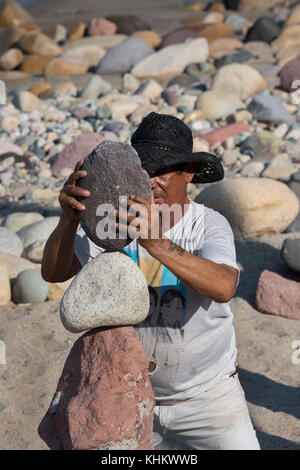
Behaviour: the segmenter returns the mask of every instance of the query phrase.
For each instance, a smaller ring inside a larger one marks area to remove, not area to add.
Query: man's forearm
[[[226,266],[220,265],[204,258],[198,257],[191,254],[168,239],[163,239],[153,245],[148,249],[149,253],[175,274],[175,276],[192,289],[204,296],[211,298],[217,302],[228,302],[234,293],[233,287],[234,281],[232,277],[232,273],[227,270]]]
[[[73,262],[74,254],[74,241],[78,225],[78,221],[69,221],[63,214],[60,218],[58,225],[49,238],[46,244],[43,255],[41,270],[42,275],[44,279],[50,282],[59,282],[65,280],[66,274],[69,273]]]

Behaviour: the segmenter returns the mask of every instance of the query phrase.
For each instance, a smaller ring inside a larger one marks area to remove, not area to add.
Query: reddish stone
[[[280,85],[282,89],[288,92],[293,92],[297,90],[300,86],[300,57],[298,57],[290,61],[285,64],[280,71]]]
[[[186,28],[180,28],[165,35],[162,39],[162,41],[158,48],[159,49],[161,49],[168,46],[185,42],[187,39],[198,38],[200,38],[199,37],[198,33],[190,29]]]
[[[148,362],[147,357],[139,341],[138,336],[133,327],[118,327],[116,328],[102,328],[90,331],[79,338],[74,344],[66,362],[50,407],[39,426],[38,432],[40,436],[52,450],[122,450],[153,450],[153,412],[155,401],[148,375]]]
[[[92,113],[90,109],[86,106],[81,106],[77,108],[73,111],[73,116],[80,120],[80,119],[84,119],[87,117],[93,116],[92,115]]]
[[[284,278],[276,273],[264,270],[259,279],[256,294],[256,302],[257,308],[260,312],[272,314],[279,316],[285,317],[289,319],[300,320],[300,283]]]
[[[112,35],[116,33],[117,28],[116,24],[104,18],[96,18],[92,19],[89,25],[88,31],[88,35],[90,36],[105,35]]]
[[[235,136],[237,134],[241,132],[249,132],[250,128],[249,124],[245,123],[235,123],[229,125],[210,132],[205,134],[201,134],[200,132],[194,131],[193,134],[194,137],[200,137],[208,141],[212,150],[215,150],[223,141],[229,137]]]
[[[110,140],[114,141],[118,140],[116,136],[111,132],[103,132],[99,134],[94,133],[90,133],[84,134],[74,139],[72,143],[66,146],[57,156],[54,161],[52,167],[52,171],[54,175],[59,174],[65,169],[74,169],[77,162],[81,160],[86,158],[92,151],[95,147],[105,140]]]

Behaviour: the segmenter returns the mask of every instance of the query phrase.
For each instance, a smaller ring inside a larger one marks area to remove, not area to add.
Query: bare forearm
[[[49,238],[45,247],[42,261],[41,272],[44,279],[53,282],[59,282],[65,280],[66,274],[70,272],[74,257],[74,242],[78,224],[77,220],[69,220],[62,214],[58,225]]]
[[[194,256],[168,239],[162,239],[148,250],[151,255],[157,259],[171,271],[185,284],[200,294],[210,298],[217,302],[227,302],[231,297],[232,287],[231,289],[232,282],[227,281],[230,275],[224,267],[204,258]]]

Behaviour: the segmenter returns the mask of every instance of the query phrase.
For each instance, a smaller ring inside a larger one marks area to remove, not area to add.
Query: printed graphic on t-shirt
[[[147,253],[141,253],[141,250],[137,251],[130,247],[125,247],[124,250],[138,265],[148,282],[150,305],[148,316],[141,324],[137,325],[139,330],[143,328],[153,328],[153,332],[158,340],[167,343],[172,343],[184,340],[184,327],[186,320],[186,287],[175,275],[158,261]]]

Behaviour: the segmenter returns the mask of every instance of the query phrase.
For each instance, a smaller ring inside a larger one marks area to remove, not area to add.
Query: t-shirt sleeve
[[[204,258],[219,264],[225,264],[233,267],[240,271],[236,261],[236,254],[233,231],[227,219],[220,213],[211,209],[205,208],[203,245],[200,250],[199,255]]]
[[[105,250],[97,245],[88,238],[85,232],[81,226],[80,226],[76,233],[75,238],[74,250],[75,254],[82,266],[82,267],[92,260],[94,258]]]

